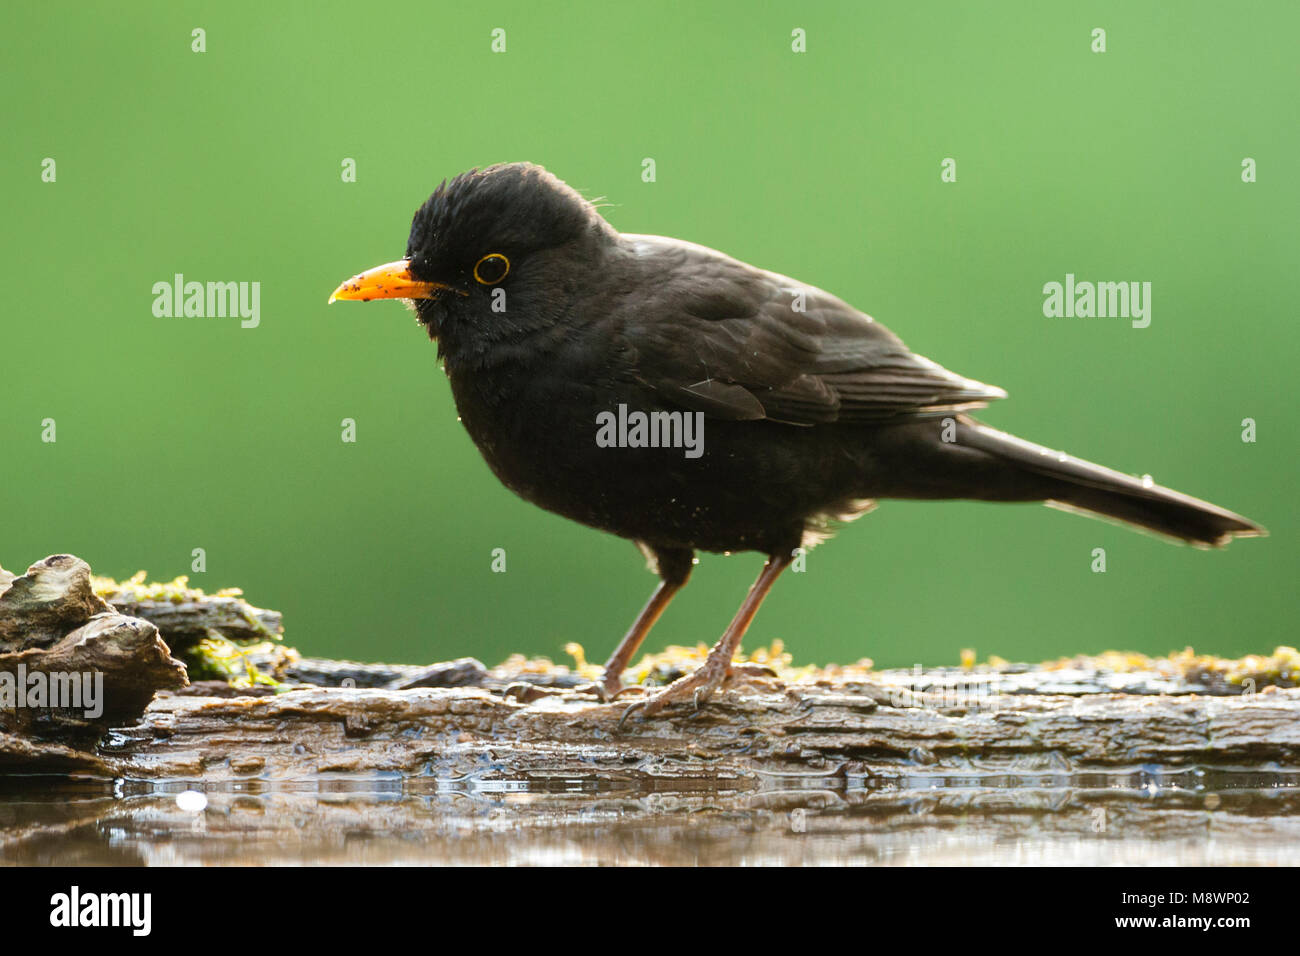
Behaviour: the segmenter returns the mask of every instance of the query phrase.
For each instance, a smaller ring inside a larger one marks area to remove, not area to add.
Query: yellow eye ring
[[[496,253],[484,255],[476,264],[473,271],[474,277],[478,283],[485,285],[494,285],[502,281],[509,274],[510,264],[506,256]],[[487,277],[480,273],[480,268],[488,263]],[[495,275],[498,269],[500,270],[500,275]]]

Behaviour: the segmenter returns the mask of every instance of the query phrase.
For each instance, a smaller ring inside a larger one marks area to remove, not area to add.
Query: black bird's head
[[[329,300],[395,298],[413,300],[418,317],[433,339],[463,333],[496,338],[498,332],[546,321],[548,304],[571,271],[560,268],[570,260],[590,260],[602,241],[615,234],[589,201],[545,169],[531,163],[512,163],[471,170],[442,183],[414,214],[404,259],[365,271],[339,286]]]

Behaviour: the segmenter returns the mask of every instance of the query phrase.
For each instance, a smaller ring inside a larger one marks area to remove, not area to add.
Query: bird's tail
[[[1265,529],[1242,516],[1215,505],[1155,484],[1149,478],[1139,479],[1020,439],[965,417],[957,441],[1050,480],[1047,503],[1052,506],[1115,519],[1202,547],[1226,545],[1233,537],[1263,536]]]

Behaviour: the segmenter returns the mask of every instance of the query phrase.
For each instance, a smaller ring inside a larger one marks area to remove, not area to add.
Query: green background
[[[810,555],[806,574],[785,576],[750,632],[750,647],[781,637],[800,662],[953,663],[964,646],[1018,660],[1119,648],[1161,653],[1186,646],[1233,655],[1295,642],[1297,545],[1294,390],[1298,237],[1297,5],[1120,3],[1056,10],[1039,3],[847,4],[255,4],[9,4],[4,27],[4,300],[0,360],[0,562],[13,571],[52,552],[73,551],[112,576],[188,574],[192,548],[205,547],[209,570],[190,579],[206,589],[239,584],[254,603],[285,612],[288,640],[308,653],[418,662],[472,654],[492,664],[513,650],[562,657],[569,639],[602,661],[655,583],[630,544],[539,511],[498,486],[460,426],[433,346],[399,303],[325,305],[329,291],[355,271],[401,256],[412,212],[442,178],[489,162],[531,159],[595,198],[618,229],[689,238],[834,292],[896,330],[917,352],[1011,393],[982,417],[995,426],[1214,501],[1266,524],[1273,536],[1211,554],[1036,506],[889,502]],[[649,646],[715,640],[759,567],[757,555],[703,556],[692,583],[657,627]],[[1153,324],[1141,331],[1118,319],[1045,319],[1041,286],[1070,272],[1082,279],[1152,281]],[[150,287],[180,271],[189,279],[262,282],[261,327],[244,331],[236,319],[154,318]],[[492,27],[507,29],[507,53],[489,52]],[[506,548],[508,573],[490,573],[490,551]],[[1242,157],[1258,161],[1258,183],[1241,182]],[[1108,52],[1090,52],[1092,28],[1107,29]],[[357,420],[357,444],[340,442],[342,418]],[[57,159],[57,183],[40,182],[42,158]],[[191,28],[207,30],[207,53],[191,53]],[[1090,572],[1094,547],[1107,549],[1108,573]],[[943,158],[957,159],[958,182],[939,181]],[[1244,417],[1258,420],[1258,443],[1240,441]],[[39,440],[44,417],[57,419],[57,444]],[[807,53],[790,52],[792,28],[807,30]],[[342,158],[357,160],[358,183],[341,182]],[[641,182],[642,158],[656,159],[658,182]]]

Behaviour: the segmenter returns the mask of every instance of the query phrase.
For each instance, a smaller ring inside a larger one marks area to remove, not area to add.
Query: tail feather
[[[1112,518],[1202,547],[1226,545],[1232,538],[1267,535],[1265,529],[1244,517],[1213,504],[1155,484],[1150,478],[1139,479],[1035,444],[967,419],[959,442],[1015,464],[1027,470],[1054,480],[1048,504],[1059,508]]]

